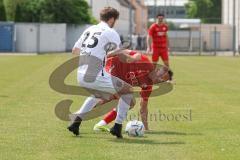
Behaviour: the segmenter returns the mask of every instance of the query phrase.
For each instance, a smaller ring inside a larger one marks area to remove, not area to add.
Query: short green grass
[[[239,159],[240,155],[240,63],[240,59],[232,57],[193,57],[187,56],[171,57],[172,68],[175,72],[175,76],[176,84],[173,91],[167,95],[151,98],[149,104],[149,113],[156,113],[160,112],[167,114],[187,114],[191,109],[192,115],[191,120],[187,119],[180,121],[173,120],[169,121],[166,120],[150,121],[150,127],[153,131],[148,133],[142,138],[130,138],[124,133],[124,140],[118,140],[108,134],[101,133],[97,134],[92,131],[93,126],[100,118],[83,123],[81,130],[81,137],[73,137],[66,129],[68,122],[62,121],[55,116],[54,109],[56,103],[65,98],[69,98],[74,100],[74,107],[71,109],[74,111],[83,103],[84,97],[65,95],[55,92],[49,87],[48,80],[50,75],[55,68],[71,57],[70,55],[60,54],[54,55],[26,56],[0,56],[0,160],[7,160],[104,160],[120,160],[124,159],[133,160],[144,160],[148,159],[155,160],[201,160],[205,159],[220,160],[232,160]],[[75,74],[72,74],[70,78],[73,84],[77,84]],[[130,114],[137,113],[139,107],[139,103]]]

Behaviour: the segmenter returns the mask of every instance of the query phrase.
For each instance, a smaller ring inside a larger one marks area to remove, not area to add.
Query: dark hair
[[[160,17],[158,16],[162,17],[166,17],[165,16],[163,13],[159,13],[159,15],[158,13],[156,17]]]
[[[119,13],[115,8],[109,7],[105,7],[105,8],[101,10],[100,15],[100,20],[107,22],[108,20],[112,18],[117,19],[119,18]]]

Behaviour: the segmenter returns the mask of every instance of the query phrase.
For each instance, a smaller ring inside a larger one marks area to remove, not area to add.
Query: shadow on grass
[[[156,140],[150,140],[146,138],[148,137],[137,137],[129,138],[125,136],[123,139],[117,139],[116,137],[112,136],[109,135],[109,137],[105,135],[106,136],[101,135],[95,136],[97,135],[82,134],[84,135],[76,136],[72,136],[72,138],[75,138],[80,140],[87,139],[94,142],[101,139],[101,140],[110,142],[114,143],[129,144],[134,144],[151,145],[182,145],[186,144],[185,142],[181,141],[172,141],[160,142]]]
[[[4,95],[0,95],[0,98],[8,98],[10,96]]]
[[[126,144],[136,144],[153,145],[181,145],[186,144],[185,142],[181,141],[177,141],[161,142],[153,140],[148,139],[148,137],[131,137],[129,138],[126,134],[122,135],[125,137],[122,139],[118,139],[114,136],[108,133],[89,133],[82,133],[82,137],[81,135],[77,138],[86,139],[91,139],[91,140],[95,139],[100,139],[105,140],[110,142]]]
[[[160,142],[151,140],[149,140],[142,138],[130,138],[132,139],[126,138],[122,138],[124,139],[114,139],[108,140],[115,143],[121,143],[134,144],[132,143],[136,144],[140,144],[153,145],[182,145],[186,143],[182,141],[164,142]]]
[[[99,132],[101,133],[95,133],[83,132],[76,138],[85,139],[89,139],[93,140],[100,139],[106,140],[110,142],[126,144],[135,144],[154,145],[182,145],[187,144],[183,141],[168,141],[164,142],[152,140],[148,139],[148,137],[147,135],[166,135],[189,136],[200,136],[204,134],[200,133],[189,133],[173,131],[149,131],[148,133],[147,131],[144,137],[130,137],[129,139],[125,133],[123,139],[117,139],[113,136],[108,133],[104,132],[105,133]],[[73,137],[75,137],[74,135]]]
[[[191,135],[195,135],[199,136],[204,134],[200,133],[186,133],[182,132],[170,131],[149,131],[145,133],[147,134],[151,135],[149,134],[165,135],[185,135],[183,136]]]

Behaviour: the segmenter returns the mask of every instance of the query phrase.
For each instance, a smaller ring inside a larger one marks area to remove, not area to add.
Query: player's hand
[[[130,63],[135,62],[141,60],[141,54],[139,53],[134,54],[133,56],[129,56],[127,59],[127,63]]]
[[[140,53],[135,53],[137,54],[133,55],[134,60],[137,61],[141,60],[141,56],[142,57]]]
[[[80,49],[79,48],[75,48],[75,46],[72,50],[72,54],[75,55],[79,55],[80,51]]]
[[[147,54],[152,54],[152,51],[150,47],[148,47],[147,50]]]

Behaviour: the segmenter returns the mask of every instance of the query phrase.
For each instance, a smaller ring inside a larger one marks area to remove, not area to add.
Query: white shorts
[[[100,94],[101,96],[102,94],[104,95],[108,94],[111,95],[118,93],[118,91],[120,91],[123,86],[122,80],[118,78],[113,76],[110,74],[106,72],[104,72],[104,76],[103,76],[99,74],[98,76],[91,78],[85,78],[88,77],[84,74],[80,72],[80,74],[78,71],[77,79],[78,77],[78,82],[80,86],[85,88],[87,89],[94,90],[94,93],[98,95]],[[107,96],[103,96],[105,97]],[[116,85],[117,84],[119,85]]]

